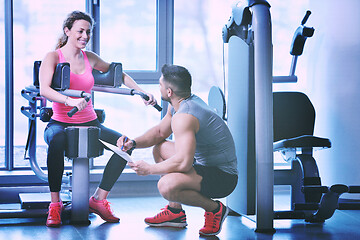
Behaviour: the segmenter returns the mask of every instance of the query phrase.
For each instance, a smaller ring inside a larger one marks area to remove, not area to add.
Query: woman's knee
[[[53,143],[54,142],[58,143],[59,141],[63,144],[66,139],[66,135],[64,129],[64,127],[57,125],[52,125],[47,127],[44,133],[44,138],[45,142],[49,145]]]
[[[100,124],[96,127],[99,127],[101,129],[100,134],[100,139],[101,139],[107,142],[114,144],[116,144],[117,140],[123,135],[121,133],[117,132],[116,131],[106,127],[101,124]]]
[[[49,138],[48,147],[48,155],[51,155],[51,157],[57,156],[58,155],[63,157],[63,155],[67,145],[66,136],[65,132],[58,132],[58,133],[52,136],[52,138]]]
[[[60,147],[60,146],[64,146],[66,142],[66,134],[63,130],[63,132],[58,132],[57,134],[53,135],[52,139],[50,139],[50,144],[53,145]]]

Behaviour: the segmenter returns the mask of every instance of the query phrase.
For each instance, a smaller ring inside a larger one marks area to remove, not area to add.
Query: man
[[[166,115],[159,124],[133,140],[123,136],[117,141],[117,146],[124,151],[136,148],[145,148],[154,146],[153,153],[156,164],[149,164],[144,161],[138,161],[128,164],[138,175],[163,175],[158,183],[159,193],[170,202],[164,210],[155,216],[144,219],[147,225],[154,226],[187,227],[186,216],[181,204],[199,207],[205,209],[205,226],[199,230],[200,235],[215,235],[220,232],[222,224],[228,213],[228,208],[219,201],[212,200],[212,198],[222,198],[227,196],[235,189],[237,182],[237,163],[234,142],[228,127],[220,117],[214,112],[196,95],[191,94],[191,76],[186,68],[174,65],[163,65],[162,70],[162,75],[159,80],[162,99],[171,103]],[[173,132],[175,141],[166,140]]]

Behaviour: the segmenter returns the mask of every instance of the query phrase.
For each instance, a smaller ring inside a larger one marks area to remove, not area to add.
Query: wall
[[[360,157],[357,151],[360,147],[360,78],[360,1],[354,0],[332,1],[326,0],[310,1],[312,25],[316,30],[311,42],[308,46],[310,51],[307,63],[307,93],[315,106],[317,113],[315,127],[315,135],[330,138],[332,143],[332,149],[317,151],[315,155],[319,166],[323,184],[328,185],[339,183],[350,185],[360,185]]]

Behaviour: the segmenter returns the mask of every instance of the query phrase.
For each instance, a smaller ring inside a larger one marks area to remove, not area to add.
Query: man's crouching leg
[[[171,173],[164,176],[159,180],[158,187],[159,191],[164,198],[172,202],[176,202],[191,206],[202,207],[205,211],[205,223],[204,227],[200,229],[199,234],[205,236],[217,235],[221,230],[222,224],[227,216],[229,211],[227,207],[219,201],[215,201],[209,198],[204,196],[200,193],[202,177],[196,174],[195,170],[193,169],[188,173]]]

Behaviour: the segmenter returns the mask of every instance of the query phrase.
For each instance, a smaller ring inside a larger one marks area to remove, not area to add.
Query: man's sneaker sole
[[[170,227],[185,228],[187,225],[187,223],[177,223],[171,222],[155,223],[149,223],[145,221],[146,224],[153,227]]]
[[[227,206],[223,205],[223,206],[225,209],[225,213],[222,219],[221,218],[220,226],[218,231],[214,233],[202,233],[200,230],[199,233],[200,235],[205,236],[213,236],[219,234],[222,228],[222,225],[226,217],[228,216],[229,212],[229,208]]]

